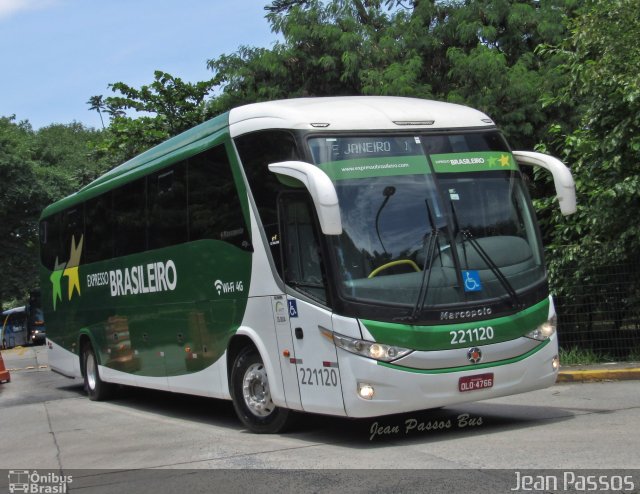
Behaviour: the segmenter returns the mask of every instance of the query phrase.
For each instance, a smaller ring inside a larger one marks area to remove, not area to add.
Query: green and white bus
[[[575,210],[574,184],[569,170],[557,159],[537,153],[512,151],[492,120],[485,114],[463,106],[416,99],[389,97],[338,97],[283,100],[240,106],[161,144],[115,168],[76,193],[46,208],[40,217],[41,277],[51,369],[68,376],[82,377],[91,400],[105,399],[117,383],[232,400],[240,420],[254,433],[283,431],[294,411],[353,417],[374,417],[508,395],[550,386],[555,382],[559,365],[554,305],[549,294],[539,230],[519,165],[545,166],[553,174],[560,206],[565,215]]]

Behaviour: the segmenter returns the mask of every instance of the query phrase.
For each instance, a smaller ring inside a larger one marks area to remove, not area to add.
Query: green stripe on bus
[[[495,362],[490,362],[479,364],[471,364],[467,366],[454,367],[450,368],[432,369],[418,369],[406,367],[384,362],[378,362],[379,365],[393,369],[407,372],[423,374],[440,374],[475,370],[479,370],[507,365],[521,361],[533,355],[545,347],[551,340],[546,340],[533,349],[519,356],[508,359]]]
[[[533,330],[548,319],[549,309],[549,300],[545,299],[539,303],[522,311],[512,315],[491,319],[451,324],[441,324],[433,326],[421,326],[366,320],[360,320],[377,342],[422,351],[445,350],[498,343],[518,338]]]

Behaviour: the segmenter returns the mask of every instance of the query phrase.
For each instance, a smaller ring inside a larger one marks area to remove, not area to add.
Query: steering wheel
[[[407,259],[400,259],[402,260],[397,260],[386,263],[378,267],[371,272],[368,276],[368,278],[372,278],[378,275],[382,271],[394,266],[407,264],[413,268],[416,272],[420,272],[421,270],[417,264],[413,260]]]

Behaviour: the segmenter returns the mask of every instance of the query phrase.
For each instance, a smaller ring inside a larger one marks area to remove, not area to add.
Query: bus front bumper
[[[390,365],[381,364],[373,360],[353,355],[339,349],[338,354],[346,415],[350,417],[372,417],[441,407],[455,404],[482,400],[526,392],[551,386],[555,383],[558,372],[558,348],[556,334],[549,342],[534,353],[522,359],[513,359],[506,363],[499,362],[491,366],[471,365],[463,370],[458,369],[431,371],[421,371]],[[460,391],[461,385],[461,378],[486,375],[492,373],[492,386],[484,388]],[[371,395],[370,399],[363,398],[361,390],[364,386]]]

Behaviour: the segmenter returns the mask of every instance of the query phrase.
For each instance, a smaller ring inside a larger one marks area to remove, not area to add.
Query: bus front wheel
[[[290,422],[291,412],[287,409],[275,406],[271,397],[267,373],[263,362],[258,352],[253,347],[246,347],[235,358],[231,374],[230,390],[235,411],[244,425],[254,433],[275,433],[282,432]]]
[[[112,393],[113,385],[102,381],[99,374],[98,364],[95,353],[91,345],[92,344],[86,344],[83,349],[82,359],[83,367],[84,387],[89,397],[93,401],[100,401],[108,399]]]

